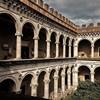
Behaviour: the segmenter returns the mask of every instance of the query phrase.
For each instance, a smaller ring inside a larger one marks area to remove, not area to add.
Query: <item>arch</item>
[[[26,73],[23,78],[22,78],[20,87],[21,89],[21,94],[27,95],[31,95],[32,90],[31,85],[35,83],[35,79],[32,72],[28,73]]]
[[[85,58],[90,57],[91,57],[91,42],[89,40],[85,39],[81,40],[78,44],[78,56],[81,57]]]
[[[35,23],[34,23],[30,20],[26,20],[27,21],[23,22],[22,27],[23,30],[23,28],[26,23],[30,23],[35,31],[36,27]],[[22,32],[22,30],[20,31]]]
[[[68,87],[68,77],[67,72],[68,74],[68,67],[69,69],[68,65],[65,70],[65,75],[66,73],[65,80],[66,90]]]
[[[19,32],[18,27],[19,27],[17,22],[15,18],[17,18],[13,16],[15,15],[11,15],[13,14],[8,12],[8,13],[3,12],[2,14],[0,11],[0,28],[3,30],[0,30],[0,37],[1,37],[0,41],[0,45],[2,45],[2,46],[6,44],[8,47],[7,48],[3,47],[3,50],[1,47],[0,51],[0,55],[1,53],[0,59],[4,60],[11,59],[15,58],[16,56],[16,52],[15,47],[16,49],[15,45],[16,47],[16,36],[14,35],[18,34],[15,32]]]
[[[81,66],[85,66],[86,67],[91,71],[91,66],[89,65],[82,64],[78,66],[77,66],[76,70],[78,71],[78,70]]]
[[[63,55],[63,47],[64,39],[64,35],[60,35],[59,40],[59,57],[61,57],[62,59]]]
[[[59,69],[58,78],[59,76],[58,81],[58,92],[60,93],[61,92],[62,82],[62,76],[63,68],[61,68]]]
[[[90,79],[90,69],[86,66],[82,66],[78,67],[78,78],[79,82],[82,81],[86,81],[84,80]]]
[[[50,57],[53,58],[56,56],[56,40],[57,36],[56,32],[52,32],[50,38],[51,42],[50,47]]]
[[[22,29],[22,34],[23,34],[21,48],[21,58],[23,59],[27,59],[35,57],[34,56],[34,39],[33,41],[34,35],[34,30],[35,28],[32,23],[28,22],[26,23],[24,23]]]
[[[39,97],[43,98],[44,96],[44,91],[45,93],[44,89],[45,89],[44,81],[47,77],[47,75],[45,71],[43,71],[39,74],[38,78],[38,82],[37,93],[37,97]]]
[[[41,28],[39,32],[39,40],[38,47],[39,45],[38,50],[39,54],[38,52],[39,55],[39,58],[46,58],[47,54],[47,36],[48,32],[45,28]]]
[[[89,39],[84,38],[80,39],[77,43],[77,47],[81,41],[86,40],[90,42],[91,45],[92,43],[93,42]]]
[[[16,83],[17,85],[18,82],[16,78],[12,76],[7,76],[0,78],[0,82],[1,82],[7,79],[13,80],[15,84]]]
[[[60,43],[60,38],[63,37],[63,43],[64,41],[64,34],[60,34],[58,40]]]
[[[100,58],[100,39],[99,39],[95,41],[94,46],[94,57],[98,58],[99,56]]]
[[[47,70],[45,69],[43,69],[39,71],[38,74],[38,78],[42,72],[45,72],[47,77],[48,75]]]
[[[32,75],[34,79],[35,75],[33,72],[28,72],[26,73],[25,74],[22,78],[21,80],[21,84],[23,80],[27,75]]]
[[[96,67],[94,71],[95,75],[94,73],[94,77],[95,81],[100,81],[100,67]]]
[[[52,69],[50,72],[49,80],[50,78],[49,89],[50,98],[51,100],[54,95],[54,76],[58,75],[57,74],[56,69]]]
[[[44,32],[45,30],[46,38],[47,41],[49,36],[50,38],[48,30],[46,27],[41,26],[39,30],[38,36],[39,38],[40,32],[43,28]]]
[[[50,41],[52,37],[51,37],[53,33],[54,33],[57,38],[57,32],[53,31],[52,31],[50,35]],[[55,39],[56,41],[56,38]]]
[[[21,32],[20,27],[20,23],[16,16],[11,12],[7,10],[2,10],[4,11],[0,11],[0,14],[6,14],[12,18],[15,23],[16,30],[16,34],[18,31],[18,33]]]
[[[74,57],[74,44],[75,40],[73,38],[72,41],[71,46],[72,44],[71,49],[71,57]]]
[[[66,40],[66,57],[69,57],[69,43],[70,37],[67,37]]]
[[[95,42],[99,40],[100,38],[99,37],[97,38],[92,42],[95,44]]]
[[[13,77],[12,76],[8,76],[6,77],[2,77],[0,80],[0,91],[7,92],[16,92],[17,88],[17,84],[18,84],[17,80]]]

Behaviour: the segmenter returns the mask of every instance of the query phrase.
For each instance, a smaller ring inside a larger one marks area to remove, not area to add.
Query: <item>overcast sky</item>
[[[69,19],[78,25],[84,24],[93,23],[91,22],[95,23],[100,22],[100,0],[42,0],[45,1],[48,5],[49,3],[50,7],[54,8],[56,10],[67,18]]]

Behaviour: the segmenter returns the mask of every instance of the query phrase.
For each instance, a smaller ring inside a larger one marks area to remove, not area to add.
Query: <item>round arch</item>
[[[81,57],[85,58],[90,57],[91,57],[91,42],[90,41],[86,39],[82,39],[78,44],[78,56]]]
[[[55,58],[56,54],[56,40],[57,36],[56,32],[52,32],[50,36],[51,43],[50,46],[50,56],[51,58]]]
[[[23,80],[27,75],[32,75],[34,80],[35,74],[32,72],[28,72],[26,73],[25,73],[21,79],[21,83],[20,81],[21,84]]]
[[[54,95],[54,76],[58,75],[57,74],[57,73],[56,69],[51,69],[49,79],[50,79],[49,88],[50,99],[54,99],[52,98]]]
[[[67,37],[66,40],[66,57],[69,57],[69,43],[70,37]]]
[[[61,92],[62,82],[62,78],[61,80],[62,76],[63,68],[60,68],[58,74],[58,78],[59,76],[58,81],[58,92],[60,93]]]
[[[100,81],[100,67],[96,67],[94,71],[94,77],[95,81]]]
[[[38,54],[39,58],[46,58],[47,54],[47,39],[48,35],[47,37],[48,31],[47,32],[46,28],[41,28],[39,32],[39,36],[38,49]]]
[[[33,41],[34,36],[34,32],[35,28],[33,24],[29,22],[25,23],[24,22],[22,29],[22,34],[23,34],[21,48],[21,58],[23,59],[27,59],[35,57],[34,56],[34,39]]]
[[[94,57],[98,57],[96,58],[100,57],[100,39],[97,39],[94,43]]]
[[[22,23],[22,28],[23,30],[23,28],[26,23],[30,23],[30,25],[32,25],[34,31],[36,28],[36,27],[35,23],[29,20],[27,20]],[[22,32],[22,30],[20,31]]]
[[[16,47],[16,36],[15,35],[20,32],[20,27],[18,19],[16,18],[14,14],[13,14],[8,11],[9,12],[6,11],[2,12],[1,10],[0,15],[0,26],[2,30],[0,30],[0,37],[1,37],[0,41],[0,45],[2,45],[3,49],[0,49],[0,53],[1,53],[0,59],[7,60],[8,59],[12,59],[16,58],[16,52],[15,47],[16,49],[15,45]],[[4,47],[5,43],[8,47],[6,48]]]
[[[34,84],[35,82],[35,78],[33,73],[31,72],[27,73],[22,77],[20,88],[21,88],[21,94],[27,95],[31,95],[31,91],[32,93],[31,89],[32,90],[31,88],[31,84]]]
[[[0,80],[0,91],[7,92],[16,92],[17,88],[17,83],[18,85],[17,79],[16,81],[15,77],[11,76],[6,76],[8,77],[2,77]]]
[[[72,39],[71,48],[71,57],[74,57],[74,45],[75,41],[76,40]]]
[[[64,35],[62,33],[59,38],[59,57],[61,57],[62,59],[63,55],[63,47],[64,39]]]
[[[77,43],[77,47],[81,41],[85,40],[90,42],[91,45],[92,43],[93,42],[89,39],[88,39],[82,38],[84,39],[80,39]]]
[[[45,31],[46,36],[46,40],[49,40],[50,39],[50,35],[48,29],[46,27],[40,26],[38,36],[37,34],[38,38],[40,35],[40,31],[43,30]]]
[[[43,98],[45,94],[44,95],[45,90],[44,92],[45,87],[45,83],[44,82],[47,77],[47,75],[45,71],[43,71],[39,74],[38,78],[38,82],[37,93],[37,97],[39,97]]]
[[[16,29],[16,33],[19,32],[17,33],[21,32],[20,28],[20,26],[21,28],[20,23],[16,16],[11,12],[4,10],[2,11],[0,11],[0,14],[6,14],[11,17],[12,20],[14,21]]]
[[[78,69],[78,81],[81,82],[79,81],[84,81],[88,79],[90,80],[90,71],[91,71],[89,67],[87,66],[81,65],[83,66],[79,66]]]

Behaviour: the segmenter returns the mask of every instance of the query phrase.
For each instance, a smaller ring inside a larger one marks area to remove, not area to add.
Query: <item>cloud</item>
[[[56,10],[63,15],[77,24],[79,24],[80,26],[81,22],[84,23],[94,22],[95,23],[98,21],[100,21],[100,0],[43,0],[46,2],[52,7]]]

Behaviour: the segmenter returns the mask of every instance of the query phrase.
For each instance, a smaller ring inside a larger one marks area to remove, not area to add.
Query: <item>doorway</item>
[[[22,59],[28,59],[29,57],[29,47],[27,46],[22,46],[22,48],[21,55]]]

